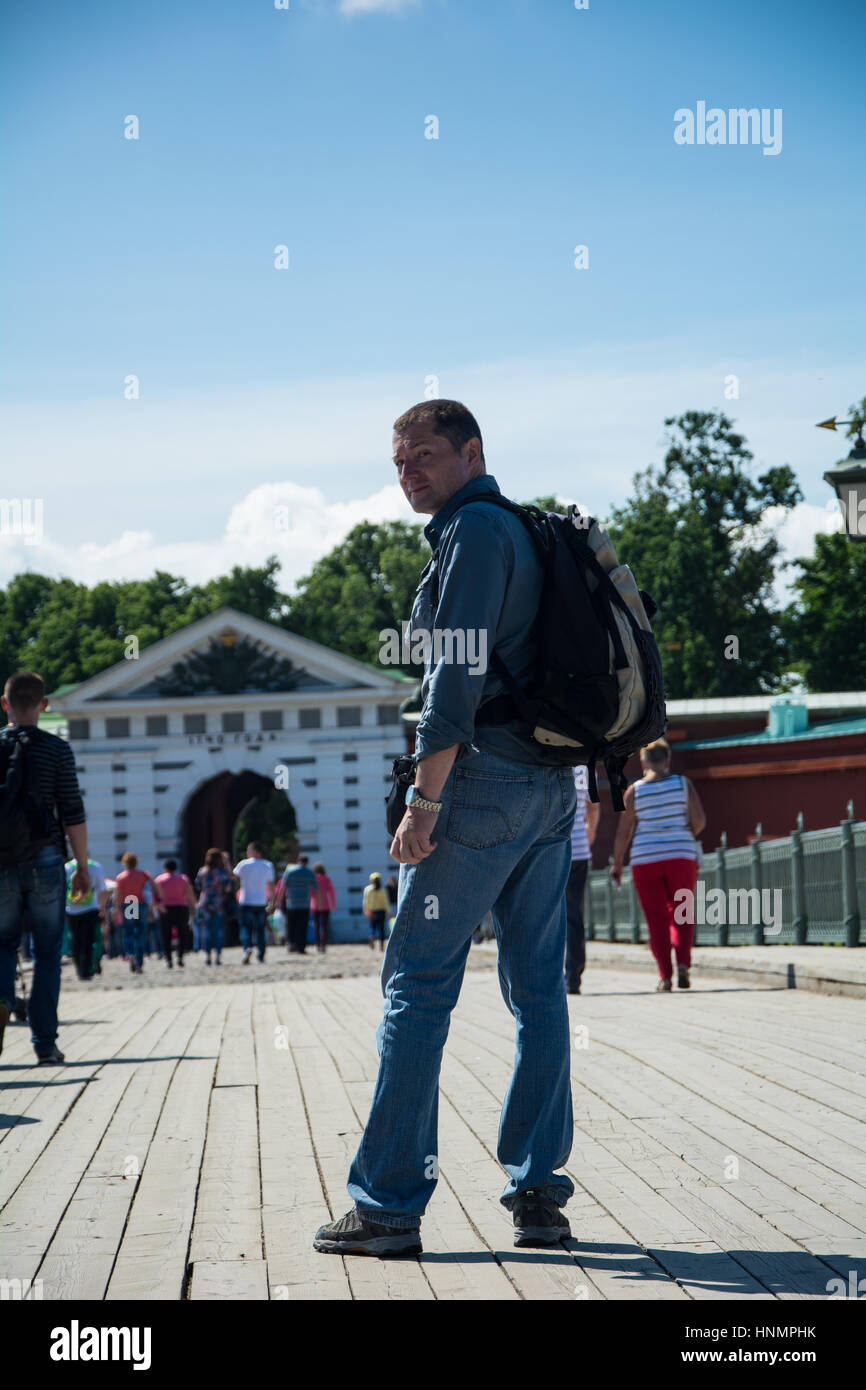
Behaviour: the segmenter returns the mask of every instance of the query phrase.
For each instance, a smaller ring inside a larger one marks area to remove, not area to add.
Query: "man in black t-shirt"
[[[32,805],[31,826],[39,818],[39,839],[22,850],[14,862],[0,866],[0,1042],[14,1002],[14,981],[17,951],[26,919],[33,943],[33,972],[28,1015],[38,1065],[60,1064],[64,1059],[56,1044],[61,952],[66,897],[65,838],[67,834],[76,864],[71,889],[76,898],[89,892],[91,886],[84,807],[76,776],[73,751],[67,742],[38,728],[38,718],[48,706],[42,679],[34,672],[19,672],[7,679],[1,703],[8,716],[8,725],[0,731],[0,777],[5,779],[16,741],[24,743],[23,790]]]

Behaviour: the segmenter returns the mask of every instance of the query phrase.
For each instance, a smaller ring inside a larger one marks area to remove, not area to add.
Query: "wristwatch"
[[[443,805],[443,801],[435,801],[424,798],[420,794],[415,786],[411,785],[407,790],[405,800],[407,807],[414,805],[425,811],[437,813],[441,811]]]

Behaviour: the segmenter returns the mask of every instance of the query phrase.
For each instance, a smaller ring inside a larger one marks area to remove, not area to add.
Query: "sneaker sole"
[[[406,1255],[422,1253],[422,1246],[419,1238],[414,1234],[404,1237],[389,1236],[349,1242],[316,1237],[313,1243],[314,1249],[322,1253],[353,1254],[377,1256],[386,1255]]]
[[[558,1244],[562,1239],[569,1239],[571,1235],[570,1228],[557,1228],[546,1226],[530,1226],[521,1228],[515,1231],[514,1242],[515,1247],[528,1246],[550,1246]]]

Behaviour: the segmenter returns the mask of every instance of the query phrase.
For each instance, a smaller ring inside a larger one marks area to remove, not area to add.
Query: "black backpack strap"
[[[532,505],[526,506],[516,503],[499,492],[485,492],[467,497],[458,502],[454,511],[475,502],[489,502],[511,512],[521,520],[528,531],[538,552],[539,559],[545,565],[547,554],[547,544],[540,523],[546,519],[544,513]]]
[[[599,802],[596,771],[596,759],[594,753],[589,756],[586,764],[587,768],[588,793],[590,801],[596,804]]]
[[[629,785],[624,773],[624,767],[627,759],[621,755],[609,754],[604,760],[610,787],[613,808],[615,812],[622,812],[624,808],[623,794]]]

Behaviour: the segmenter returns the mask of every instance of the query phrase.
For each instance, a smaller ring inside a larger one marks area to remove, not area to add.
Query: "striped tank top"
[[[630,865],[680,858],[697,859],[696,842],[690,828],[688,813],[688,790],[684,777],[672,773],[665,779],[635,782],[633,805],[637,821],[631,847]]]

